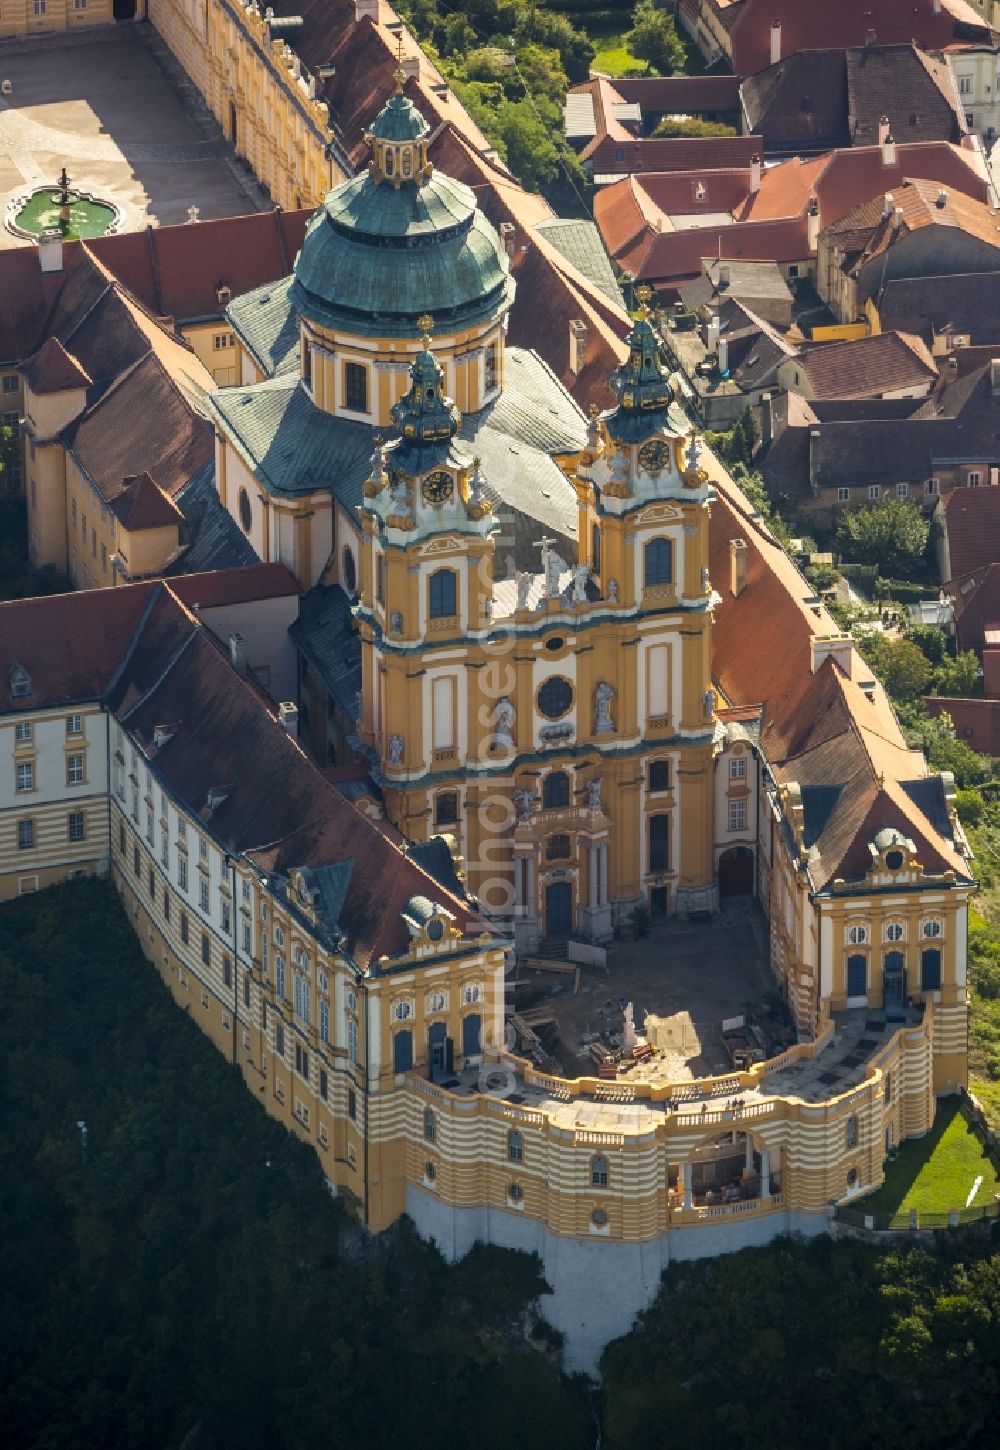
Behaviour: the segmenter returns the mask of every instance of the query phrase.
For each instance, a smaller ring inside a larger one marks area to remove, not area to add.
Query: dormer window
[[[384,161],[385,173],[387,177],[393,176],[395,172],[395,156],[394,151],[390,148],[386,148],[384,156]]]
[[[894,849],[886,853],[884,860],[887,870],[893,872],[897,872],[903,869],[905,859],[902,850]]]
[[[14,664],[8,674],[9,690],[11,699],[22,699],[30,697],[32,693],[31,678],[21,665]]]

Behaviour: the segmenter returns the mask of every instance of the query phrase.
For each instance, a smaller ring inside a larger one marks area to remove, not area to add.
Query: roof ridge
[[[165,314],[157,249],[153,227],[147,223],[146,232],[148,249],[158,312],[161,316]]]

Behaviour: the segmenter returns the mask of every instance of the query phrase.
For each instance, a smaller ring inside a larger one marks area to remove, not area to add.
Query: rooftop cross
[[[417,325],[421,332],[421,339],[425,350],[430,350],[431,335],[434,323],[433,317],[429,314],[425,312],[417,318]]]

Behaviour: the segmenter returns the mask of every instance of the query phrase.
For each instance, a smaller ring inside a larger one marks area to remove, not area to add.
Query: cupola
[[[410,100],[403,93],[405,75],[401,64],[394,74],[395,92],[378,116],[365,138],[372,151],[368,174],[377,182],[388,184],[396,188],[409,184],[421,186],[432,176],[433,168],[427,157],[427,140],[429,128],[424,118]]]

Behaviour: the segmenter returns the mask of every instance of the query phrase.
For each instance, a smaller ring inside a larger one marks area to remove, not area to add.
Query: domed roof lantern
[[[660,360],[660,344],[649,318],[649,303],[652,293],[648,286],[641,285],[636,294],[640,304],[637,317],[627,339],[630,349],[628,358],[610,374],[609,385],[618,401],[617,407],[606,416],[606,425],[611,436],[619,439],[631,438],[637,423],[641,423],[644,433],[657,425],[656,414],[662,414],[674,400],[674,391],[667,380],[667,373]]]
[[[402,67],[402,34],[397,38],[398,50],[397,68],[394,73],[395,91],[379,114],[365,138],[372,150],[369,173],[373,179],[398,188],[406,184],[422,185],[433,174],[433,167],[427,157],[427,139],[430,129],[422,114],[403,92],[405,73]]]

